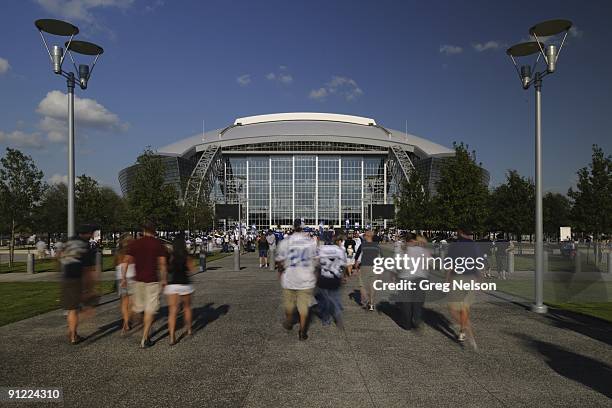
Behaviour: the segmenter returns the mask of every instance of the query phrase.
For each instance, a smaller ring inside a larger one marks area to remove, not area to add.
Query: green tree
[[[101,185],[93,178],[82,174],[78,179],[75,188],[75,198],[77,213],[77,218],[80,223],[92,223],[100,226],[102,232],[114,232],[123,229],[123,225],[125,206],[124,200],[111,188]]]
[[[494,229],[512,233],[520,238],[522,234],[531,234],[534,232],[535,214],[535,187],[533,183],[530,179],[523,177],[515,170],[510,170],[507,174],[506,182],[493,190],[491,197],[491,218]]]
[[[7,148],[5,154],[0,160],[0,200],[4,217],[8,221],[10,230],[9,257],[9,264],[12,268],[14,258],[15,231],[29,228],[33,220],[33,213],[44,192],[43,173],[39,170],[30,156],[25,155],[19,150]]]
[[[429,211],[430,213],[430,197],[429,192],[424,186],[419,172],[413,168],[409,175],[409,179],[402,184],[397,202],[398,210],[396,217],[396,222],[399,228],[406,229],[413,229],[422,230],[430,228]]]
[[[75,207],[77,224],[89,223],[98,225],[102,224],[103,212],[103,207],[104,205],[100,191],[100,187],[97,181],[91,177],[83,174],[77,178],[75,189]]]
[[[612,233],[612,155],[605,156],[603,149],[593,144],[592,160],[588,167],[583,167],[577,171],[578,181],[575,189],[569,188],[568,195],[573,202],[570,215],[574,226],[578,231],[595,234],[596,239],[601,233]]]
[[[454,143],[455,156],[446,159],[440,170],[440,178],[436,186],[437,192],[432,201],[434,217],[433,221],[436,228],[443,230],[450,230],[462,225],[468,226],[477,231],[484,231],[488,210],[488,190],[483,180],[483,170],[480,164],[476,164],[475,155],[468,152],[468,145]]]
[[[131,227],[136,228],[145,220],[149,220],[155,223],[159,228],[174,229],[180,222],[180,215],[178,201],[178,193],[174,186],[165,183],[165,167],[160,157],[148,147],[138,158],[133,182],[127,197]]]
[[[42,232],[47,232],[49,235],[66,231],[67,225],[67,185],[63,183],[47,186],[42,198],[41,203],[36,212],[36,216],[38,229]]]
[[[125,222],[126,204],[125,200],[116,193],[112,188],[103,186],[99,188],[99,196],[100,194],[102,204],[101,209],[100,224],[103,229],[103,231],[112,232],[120,231],[125,229]]]
[[[568,198],[562,194],[549,192],[543,196],[543,221],[545,234],[554,237],[559,238],[560,231],[560,227],[570,225],[570,216],[571,204]]]

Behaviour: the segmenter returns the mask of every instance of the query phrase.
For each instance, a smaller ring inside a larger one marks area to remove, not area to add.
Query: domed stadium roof
[[[255,143],[272,142],[297,141],[329,142],[329,141],[386,147],[400,145],[407,151],[412,151],[421,156],[438,156],[442,157],[454,154],[454,150],[414,135],[392,129],[387,129],[377,124],[373,119],[355,116],[324,113],[280,113],[254,116],[239,118],[231,125],[223,129],[218,129],[195,135],[158,149],[158,154],[184,156],[191,152],[204,150],[209,144],[219,144],[223,147],[246,145]]]

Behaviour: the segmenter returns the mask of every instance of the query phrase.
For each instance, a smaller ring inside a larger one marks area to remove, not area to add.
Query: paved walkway
[[[169,347],[164,314],[154,325],[156,344],[149,350],[138,349],[139,332],[121,338],[117,303],[112,295],[98,309],[95,318],[82,325],[81,334],[89,337],[82,345],[70,346],[65,342],[64,318],[61,311],[52,312],[0,328],[0,386],[58,386],[63,388],[66,406],[101,407],[139,406],[256,407],[548,407],[609,407],[612,402],[612,326],[599,321],[556,312],[543,317],[530,313],[524,307],[484,295],[473,311],[480,353],[465,349],[453,340],[445,306],[440,303],[428,303],[425,327],[421,334],[401,329],[390,316],[394,316],[390,307],[383,307],[380,313],[362,311],[348,296],[355,283],[349,283],[344,291],[346,328],[344,335],[334,327],[323,327],[315,319],[307,342],[297,342],[297,332],[286,333],[281,327],[280,293],[274,271],[257,269],[254,255],[243,257],[245,268],[239,272],[231,272],[232,256],[210,263],[210,270],[195,277],[195,335]]]

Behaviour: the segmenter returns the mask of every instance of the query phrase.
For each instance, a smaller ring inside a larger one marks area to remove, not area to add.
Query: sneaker
[[[140,347],[141,349],[145,349],[150,347],[153,346],[153,342],[149,339],[148,338],[142,341],[141,342]]]
[[[464,342],[466,339],[466,334],[463,332],[459,332],[459,334],[457,338],[458,341],[460,342]]]
[[[299,334],[299,339],[300,341],[304,341],[308,339],[308,335],[304,332],[303,333],[300,329]]]
[[[370,311],[374,311],[375,309],[373,304],[369,304],[368,309]]]

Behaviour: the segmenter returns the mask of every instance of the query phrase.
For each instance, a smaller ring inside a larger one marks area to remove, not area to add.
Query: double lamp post
[[[544,253],[543,248],[543,199],[542,176],[542,147],[541,124],[541,103],[542,81],[544,77],[555,72],[558,59],[572,24],[569,20],[550,20],[537,24],[529,29],[529,33],[535,41],[524,42],[512,46],[507,51],[515,67],[523,88],[527,90],[533,84],[535,91],[535,168],[536,200],[535,217],[536,221],[535,230],[535,301],[531,308],[534,313],[547,313],[547,307],[543,302]],[[534,55],[538,55],[532,65],[526,64],[518,64],[517,59]],[[537,71],[538,64],[542,59],[545,66],[541,71]],[[560,46],[554,43],[555,36],[561,39]]]
[[[74,91],[77,81],[81,89],[85,90],[99,56],[103,53],[103,48],[90,42],[74,40],[74,36],[78,34],[79,30],[76,26],[60,20],[50,19],[38,19],[35,23],[51,61],[53,72],[66,78],[68,91],[68,168],[67,229],[68,237],[75,236],[75,206],[74,201],[75,193],[75,160],[74,149],[75,145],[74,118]],[[70,38],[65,43],[65,52],[61,45],[54,45],[50,49],[43,33]],[[71,52],[93,57],[93,61],[90,65],[82,64],[77,65]],[[67,53],[74,67],[74,72],[63,69],[63,63]]]

